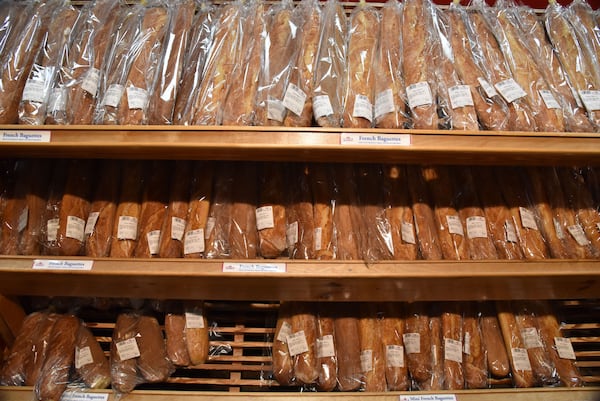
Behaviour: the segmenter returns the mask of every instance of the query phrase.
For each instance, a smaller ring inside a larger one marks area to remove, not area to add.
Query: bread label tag
[[[469,332],[465,332],[464,337],[463,352],[468,355],[472,354],[471,353],[470,347],[471,345],[471,333]]]
[[[315,251],[318,251],[322,249],[322,245],[321,247],[322,241],[322,228],[320,227],[316,227],[314,230],[314,242],[313,246]]]
[[[457,85],[448,89],[448,93],[452,109],[455,109],[468,106],[474,106],[471,90],[469,85]]]
[[[270,97],[267,102],[268,120],[274,120],[279,122],[283,122],[285,116],[286,110],[285,106],[283,104],[280,100]]]
[[[200,228],[196,230],[191,230],[185,233],[184,248],[184,254],[202,253],[205,249],[205,243],[204,230]]]
[[[318,95],[313,98],[313,109],[315,120],[325,116],[333,115],[334,112],[328,95]]]
[[[469,238],[487,238],[487,226],[485,217],[481,216],[471,216],[466,219],[467,230],[467,234]]]
[[[137,87],[131,86],[127,88],[127,98],[129,109],[137,109],[146,110],[148,103],[149,99],[149,95],[147,90]]]
[[[547,109],[561,109],[561,107],[557,100],[555,98],[550,90],[539,90],[539,93],[544,102],[545,105]]]
[[[72,389],[67,388],[63,393],[59,401],[108,401],[110,394],[109,392],[105,393],[90,393],[81,391],[81,389],[76,389],[70,390]]]
[[[140,351],[135,338],[132,338],[125,340],[115,343],[115,344],[120,361],[125,361],[131,359],[136,358],[140,356]]]
[[[509,103],[511,103],[518,99],[526,96],[527,94],[519,84],[513,79],[509,77],[509,79],[496,83],[495,87],[505,100]]]
[[[461,220],[460,220],[459,216],[455,215],[447,215],[446,218],[447,223],[448,227],[448,231],[452,234],[454,234],[464,236],[464,231]]]
[[[74,270],[78,271],[85,270],[91,270],[93,266],[94,260],[58,260],[38,259],[34,260],[32,265],[32,269],[45,270]]]
[[[205,239],[209,239],[212,232],[214,228],[216,223],[216,219],[214,217],[210,217],[207,219],[205,235]]]
[[[171,239],[175,240],[180,241],[183,239],[184,231],[185,233],[185,228],[187,223],[186,220],[178,217],[173,216],[171,219]]]
[[[159,251],[159,247],[161,231],[159,230],[154,230],[147,233],[146,237],[148,244],[149,251],[151,255],[157,255]]]
[[[49,219],[47,222],[47,241],[49,242],[53,242],[57,240],[57,236],[59,227],[59,221],[58,217],[53,219]]]
[[[361,351],[360,356],[361,371],[364,372],[369,372],[373,370],[373,353],[371,349],[366,349]]]
[[[204,318],[201,312],[185,312],[185,322],[186,320],[185,327],[188,329],[201,329],[205,328],[204,319]]]
[[[407,354],[420,353],[420,334],[418,333],[405,333],[403,334],[403,338],[405,349]]]
[[[516,231],[514,225],[511,221],[505,221],[504,225],[505,239],[508,242],[515,243],[517,242],[517,238]]]
[[[291,334],[287,336],[287,343],[289,352],[292,357],[309,351],[309,347],[307,341],[304,331],[302,330]]]
[[[414,228],[413,224],[405,222],[402,222],[401,227],[401,236],[403,241],[410,244],[416,244],[416,240]]]
[[[498,94],[494,87],[485,79],[481,77],[478,77],[478,81],[481,87],[485,93],[487,97],[491,98],[498,95]]]
[[[287,343],[287,337],[292,334],[292,328],[290,323],[286,321],[284,321],[277,335],[276,339],[281,342],[283,343]]]
[[[536,230],[538,230],[538,226],[537,225],[534,214],[528,209],[523,207],[519,207],[520,216],[521,218],[521,222],[523,226],[524,227]]]
[[[29,211],[28,207],[25,207],[19,216],[17,226],[19,234],[20,233],[27,227]]]
[[[224,262],[222,266],[222,271],[225,273],[246,272],[249,273],[284,273],[287,271],[287,267],[286,263],[252,263],[250,262],[246,263],[242,263]]]
[[[317,357],[322,358],[335,357],[335,351],[334,340],[333,335],[326,335],[321,338],[317,338]]]
[[[87,346],[82,348],[76,347],[75,352],[75,368],[78,369],[86,365],[94,363],[94,362],[91,350],[89,346]]]
[[[345,145],[374,145],[397,146],[410,146],[412,138],[410,134],[391,134],[387,133],[383,134],[373,134],[351,133],[342,133],[340,136],[340,144]]]
[[[283,105],[288,109],[298,116],[301,116],[306,100],[307,96],[305,92],[295,85],[290,83],[287,89],[283,99]]]
[[[97,68],[90,67],[84,76],[83,80],[81,84],[81,88],[87,92],[93,97],[95,97],[97,92],[100,76],[100,72]]]
[[[586,236],[586,235],[583,229],[579,224],[575,224],[575,225],[568,226],[567,229],[569,232],[580,246],[586,246],[590,244],[590,242]]]
[[[78,240],[78,241],[83,242],[85,237],[85,220],[76,216],[67,216],[66,234],[65,232],[66,237]]]
[[[560,221],[555,217],[553,219],[553,223],[555,230],[557,238],[562,239],[560,240],[564,239],[564,232],[561,225]]]
[[[532,369],[528,354],[526,348],[512,348],[511,353],[513,360],[514,368],[518,371],[531,371]]]
[[[85,228],[85,234],[87,235],[91,235],[94,231],[95,226],[98,220],[100,213],[98,212],[91,212],[88,216],[88,217]]]
[[[542,348],[543,344],[540,336],[536,328],[531,327],[529,328],[525,328],[521,330],[521,335],[524,345],[526,349],[538,348]]]
[[[400,395],[399,401],[439,401],[457,401],[456,395],[444,393],[445,394],[435,394],[413,395]]]
[[[462,363],[463,346],[462,342],[454,339],[444,338],[444,359],[457,362]]]
[[[48,104],[48,111],[52,113],[60,112],[66,110],[66,104],[68,93],[67,88],[63,87],[57,88],[52,89],[49,97]]]
[[[571,342],[569,338],[559,337],[554,337],[555,343],[558,354],[561,359],[566,359],[575,360],[576,356]]]
[[[395,111],[394,98],[392,89],[388,89],[377,93],[375,101],[374,114],[376,119],[386,114],[391,113]]]
[[[102,106],[107,106],[116,108],[120,104],[122,96],[125,90],[123,85],[117,84],[111,84],[106,91],[103,97]]]
[[[355,98],[352,116],[359,118],[364,118],[371,122],[372,122],[373,118],[373,108],[372,104],[370,100],[367,96],[360,94],[356,94]]]
[[[133,240],[137,239],[137,231],[138,221],[137,217],[129,216],[119,216],[118,222],[117,233],[117,238],[120,240]]]
[[[33,130],[0,130],[1,135],[0,138],[0,142],[17,142],[40,143],[47,143],[51,141],[51,131]]]
[[[592,112],[600,110],[600,90],[580,90],[579,93],[580,97],[588,112]]]
[[[27,101],[41,103],[45,103],[47,99],[54,74],[54,67],[45,67],[35,64],[32,68],[30,77],[26,82],[22,94],[22,101]]]
[[[405,366],[404,355],[404,347],[401,345],[392,345],[386,345],[386,367],[393,368],[402,368]]]
[[[286,229],[286,239],[287,247],[290,248],[294,246],[298,241],[299,232],[298,231],[298,223],[299,222],[295,221],[294,222],[288,225]]]
[[[274,224],[273,207],[269,205],[270,206],[265,206],[257,208],[255,212],[256,218],[256,222],[257,230],[261,230],[270,228],[274,228]]]
[[[431,90],[428,82],[423,81],[408,86],[406,90],[409,106],[412,110],[413,109],[420,106],[428,106],[433,104],[433,99]]]

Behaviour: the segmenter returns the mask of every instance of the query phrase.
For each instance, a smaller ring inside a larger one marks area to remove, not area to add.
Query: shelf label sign
[[[340,145],[374,145],[397,146],[407,146],[411,145],[411,134],[377,134],[355,133],[340,133]]]
[[[457,401],[456,395],[452,394],[425,394],[421,395],[399,395],[399,401]]]
[[[93,266],[93,260],[55,260],[35,259],[31,268],[41,270],[79,270],[77,271],[86,270],[91,270]]]
[[[245,272],[268,273],[284,273],[287,271],[287,267],[286,263],[246,263],[224,262],[223,265],[222,270],[224,273]]]
[[[109,397],[110,393],[88,393],[81,391],[65,391],[59,401],[107,401]]]
[[[40,143],[46,143],[50,142],[51,136],[51,131],[43,130],[0,130],[1,135],[0,138],[0,142],[17,142]]]

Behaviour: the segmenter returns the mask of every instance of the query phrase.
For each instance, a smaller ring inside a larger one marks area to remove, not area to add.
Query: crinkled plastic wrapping
[[[50,180],[47,199],[42,219],[42,233],[41,237],[42,247],[42,254],[47,255],[59,255],[58,240],[59,217],[61,204],[65,188],[69,165],[68,161],[64,159],[59,159],[55,165]]]
[[[314,119],[320,127],[340,127],[342,123],[343,104],[346,73],[346,56],[347,50],[346,37],[348,28],[347,19],[344,8],[338,0],[329,0],[324,4],[322,27],[320,35],[320,44],[315,68],[314,85],[312,96],[313,111]]]
[[[184,311],[186,320],[185,333],[186,343],[191,365],[199,365],[207,361],[209,353],[209,333],[210,329],[206,313],[205,306],[203,301],[186,301],[184,304]]]
[[[292,184],[287,186],[288,194],[288,206],[286,210],[287,224],[287,233],[286,231],[288,254],[291,259],[314,259],[314,226],[313,203],[312,191],[310,185],[310,176],[311,170],[309,164],[291,164],[288,173],[288,181]]]
[[[204,75],[204,65],[211,48],[215,25],[215,20],[218,13],[216,6],[211,5],[206,2],[201,2],[199,9],[194,18],[191,29],[190,36],[190,42],[187,47],[187,51],[184,57],[182,74],[174,108],[173,118],[174,124],[187,125],[193,124],[191,120],[193,111],[193,97],[199,87]]]
[[[546,81],[539,67],[540,60],[536,60],[525,44],[525,40],[520,33],[517,16],[511,11],[511,7],[507,5],[497,5],[492,13],[487,13],[488,21],[494,32],[507,62],[512,72],[514,80],[525,94],[522,98],[524,103],[528,104],[535,122],[536,130],[546,132],[565,132],[565,123],[562,108],[557,99],[558,95]]]
[[[143,314],[139,316],[137,322],[137,334],[135,339],[140,350],[140,355],[137,361],[137,367],[145,382],[156,383],[165,381],[173,371],[173,366],[167,356],[165,343],[160,325],[156,318],[152,316]]]
[[[276,258],[284,254],[287,249],[287,242],[286,233],[287,229],[286,208],[286,170],[284,165],[273,163],[262,163],[258,170],[258,186],[259,192],[256,213],[256,223],[258,231],[260,255],[265,258]]]
[[[28,74],[19,106],[19,124],[36,125],[44,124],[51,89],[54,83],[57,72],[62,65],[65,53],[71,42],[72,32],[79,17],[79,10],[66,3],[53,10],[48,30],[44,38],[42,45],[36,55],[31,69]]]
[[[28,17],[27,8],[31,6],[32,2],[18,2],[11,0],[5,0],[0,3],[0,54],[4,54],[6,48],[11,46],[13,40],[23,26],[22,19]]]
[[[362,377],[362,382],[361,389],[366,392],[383,392],[387,390],[386,373],[386,364],[384,344],[382,340],[381,324],[379,315],[380,311],[377,303],[362,303],[358,312],[359,324],[360,357]]]
[[[389,225],[391,240],[393,259],[400,260],[415,260],[419,258],[419,253],[415,223],[409,191],[405,190],[408,186],[407,171],[403,166],[395,165],[383,165],[383,172],[384,179],[383,183],[384,195],[383,204],[385,212],[385,218]]]
[[[284,126],[293,126],[308,127],[312,125],[313,113],[312,95],[314,87],[314,78],[316,62],[320,43],[320,36],[322,24],[322,10],[318,1],[310,0],[305,0],[298,5],[298,10],[302,15],[303,21],[300,30],[296,60],[292,65],[289,83],[284,96],[287,112],[283,122]]]
[[[97,389],[109,388],[111,379],[110,370],[110,363],[98,341],[89,328],[81,324],[78,331],[75,352],[74,364],[76,377],[75,382],[80,381],[84,384],[86,388]]]
[[[263,245],[259,240],[265,233],[257,231],[257,210],[259,199],[259,194],[262,189],[259,185],[259,177],[266,179],[271,176],[268,172],[264,175],[258,175],[258,168],[256,163],[251,162],[245,163],[236,164],[236,172],[233,179],[233,187],[231,203],[230,222],[230,226],[228,236],[228,240],[230,247],[230,256],[234,259],[256,259]],[[275,214],[274,212],[272,221],[275,222]],[[280,220],[278,224],[282,224]]]
[[[357,176],[354,170],[354,166],[350,164],[337,164],[331,167],[333,191],[332,204],[334,205],[333,212],[333,241],[335,252],[335,259],[344,260],[363,260],[363,240],[368,241],[364,237],[367,233],[361,233],[361,228],[364,224],[362,221],[362,212],[359,200],[359,194],[356,181]]]
[[[333,187],[332,172],[329,165],[325,164],[311,164],[309,172],[309,179],[311,188],[313,195],[314,241],[314,258],[320,260],[330,260],[335,258],[334,229],[333,217],[335,209],[335,202],[333,202]]]
[[[27,9],[21,12],[27,13],[23,22],[23,26],[10,42],[6,45],[0,66],[0,124],[14,124],[18,122],[18,109],[25,85],[34,61],[35,57],[43,43],[46,35],[51,15],[54,8],[52,3],[31,3],[31,10]]]
[[[17,255],[18,253],[20,232],[24,229],[23,224],[23,219],[27,219],[28,215],[27,203],[25,198],[28,191],[28,182],[31,172],[31,162],[27,160],[12,161],[9,171],[5,173],[2,198],[2,219],[0,233],[0,254],[5,255]]]
[[[522,97],[514,99],[515,96],[504,97],[497,86],[513,88],[512,82],[514,78],[501,50],[500,46],[486,20],[486,14],[492,12],[481,0],[473,3],[473,12],[468,13],[468,18],[462,19],[469,25],[468,31],[474,33],[469,38],[473,43],[472,47],[475,58],[482,72],[487,72],[487,78],[483,88],[489,96],[503,96],[509,107],[509,124],[506,129],[521,131],[535,131],[536,126],[529,106],[524,102]],[[516,96],[523,93],[516,91]]]
[[[455,390],[464,388],[464,379],[463,356],[464,347],[463,340],[463,319],[461,310],[459,305],[450,303],[444,306],[444,312],[441,313],[443,358],[444,374],[444,388],[448,390]]]
[[[429,328],[431,339],[431,356],[432,360],[431,365],[431,377],[427,381],[418,384],[418,388],[427,391],[438,391],[446,388],[445,365],[443,329],[442,326],[442,319],[438,311],[433,310],[430,314]]]
[[[571,17],[571,22],[579,38],[585,45],[591,56],[594,63],[596,77],[599,78],[600,70],[598,66],[600,50],[600,27],[594,18],[594,12],[591,5],[581,0],[571,2],[568,7]]]
[[[487,367],[490,377],[498,379],[507,377],[510,373],[510,366],[508,352],[505,346],[496,311],[492,304],[488,303],[481,304],[481,315],[480,319],[482,340],[486,351],[487,361]]]
[[[452,48],[451,40],[453,28],[447,15],[432,4],[430,4],[430,11],[432,15],[434,33],[431,38],[435,50],[432,59],[438,86],[438,113],[440,117],[439,123],[440,127],[456,130],[480,130],[470,85],[459,76],[455,53],[461,50]]]
[[[72,46],[69,50],[69,64],[65,69],[65,73],[63,78],[64,86],[67,90],[65,101],[54,107],[54,113],[58,116],[66,115],[66,124],[92,124],[96,105],[98,99],[100,80],[105,70],[105,62],[115,25],[121,16],[121,3],[110,0],[95,0],[84,7],[81,11],[81,26],[73,37]]]
[[[273,376],[278,383],[283,386],[290,385],[295,381],[292,358],[287,344],[289,335],[292,334],[291,320],[292,314],[292,305],[288,302],[282,302],[279,307],[277,321],[273,339],[272,352],[272,372]]]
[[[546,31],[553,45],[570,81],[575,92],[576,98],[580,103],[579,106],[586,108],[588,117],[592,123],[597,132],[600,128],[600,111],[596,110],[590,109],[582,97],[583,91],[596,91],[600,90],[600,83],[596,69],[598,62],[585,44],[581,42],[581,38],[570,22],[575,19],[568,10],[557,3],[553,4],[549,4],[545,12],[545,23]]]
[[[470,86],[472,98],[479,122],[484,129],[498,131],[507,130],[509,126],[508,106],[504,99],[496,92],[488,93],[481,84],[490,83],[490,73],[486,70],[481,68],[481,63],[476,59],[482,53],[477,49],[478,41],[470,39],[476,34],[471,29],[471,25],[466,22],[468,17],[466,9],[453,2],[445,13],[449,21],[450,30],[449,35],[450,44],[452,48],[455,61],[454,65],[461,79],[465,84]]]
[[[359,304],[341,304],[337,303],[335,307],[334,332],[335,349],[337,358],[337,389],[340,391],[355,391],[360,389],[364,382],[361,364],[360,330],[359,325],[359,320],[357,316]]]
[[[564,67],[562,65],[556,50],[552,46],[544,28],[544,23],[533,9],[526,7],[519,7],[512,10],[518,17],[518,23],[522,33],[521,38],[526,44],[536,60],[542,60],[537,64],[547,83],[552,86],[556,98],[564,112],[565,126],[568,131],[577,132],[593,132],[594,128],[586,115],[586,111],[578,97]]]
[[[21,225],[19,225],[20,232],[20,236],[18,248],[18,253],[24,255],[37,255],[41,254],[41,238],[43,230],[43,218],[48,197],[49,184],[52,171],[55,164],[52,160],[44,159],[35,159],[29,161],[31,170],[24,181],[28,183],[25,197],[27,216],[22,215]]]
[[[536,213],[535,207],[527,193],[527,190],[522,179],[522,170],[515,167],[498,167],[493,169],[495,170],[495,178],[506,203],[510,211],[512,217],[511,222],[515,232],[510,234],[516,236],[525,259],[544,259],[550,257],[546,242],[540,230],[539,216]]]
[[[170,361],[176,366],[188,366],[191,364],[189,354],[187,349],[186,332],[186,319],[182,309],[178,308],[178,311],[170,311],[165,314],[165,319],[164,326],[167,355]]]
[[[160,233],[158,256],[165,258],[178,258],[183,256],[184,248],[184,236],[188,218],[191,183],[192,185],[193,162],[188,160],[175,160],[174,173],[175,181],[171,183],[169,193],[169,201],[166,213]]]
[[[184,235],[184,243],[183,256],[186,258],[202,258],[206,249],[206,241],[209,237],[211,231],[211,227],[214,227],[214,218],[209,226],[209,213],[213,198],[214,164],[208,161],[197,161],[193,169],[189,205],[188,218]]]
[[[256,103],[256,118],[255,125],[264,126],[269,125],[282,126],[287,112],[284,102],[284,97],[289,81],[292,67],[295,62],[299,48],[300,28],[302,21],[302,16],[298,10],[291,1],[287,0],[270,7],[266,16],[266,30],[263,40],[263,52],[261,61],[262,69],[259,80]]]
[[[410,388],[410,384],[405,355],[405,349],[403,335],[405,331],[405,317],[404,308],[401,303],[391,302],[387,302],[381,305],[381,311],[378,322],[381,333],[381,338],[383,349],[385,365],[385,371],[386,387],[387,391],[406,391]]]
[[[462,329],[463,333],[463,369],[465,381],[465,388],[471,389],[478,388],[486,388],[489,386],[488,381],[488,365],[486,348],[483,339],[481,324],[481,312],[478,308],[478,305],[474,303],[463,303],[461,309],[463,309],[463,325]]]
[[[291,327],[291,332],[288,337],[288,350],[292,359],[292,363],[295,381],[300,385],[309,386],[313,385],[317,380],[319,376],[319,370],[318,363],[319,361],[317,348],[318,322],[315,304],[304,302],[293,302],[290,321]],[[298,346],[299,340],[305,343],[307,347],[302,346]]]
[[[204,63],[204,76],[198,88],[195,92],[192,102],[191,125],[221,125],[222,119],[223,105],[226,99],[227,92],[232,85],[231,79],[234,67],[240,60],[241,41],[243,33],[242,28],[243,6],[239,1],[224,5],[220,12],[218,19],[215,23],[215,29],[210,50]]]
[[[235,172],[234,166],[230,163],[220,163],[215,166],[215,173],[213,195],[213,199],[211,203],[207,226],[210,222],[210,227],[207,227],[206,238],[206,246],[205,257],[209,259],[229,258],[231,254],[229,240],[229,236],[231,221],[230,215],[232,206],[232,201],[233,187]]]
[[[183,67],[183,63],[189,41],[190,30],[194,18],[196,6],[194,0],[181,0],[171,4],[170,20],[163,45],[163,53],[161,62],[157,70],[157,74],[149,105],[148,124],[173,124],[173,115],[175,103],[180,85]]]
[[[379,41],[379,33],[380,18],[379,11],[366,5],[366,3],[359,3],[352,11],[349,17],[349,27],[347,35],[347,57],[344,102],[344,109],[342,125],[347,128],[371,128],[373,121],[373,105],[375,101],[375,83],[376,75],[375,62]]]
[[[415,389],[422,389],[431,380],[432,376],[433,361],[432,354],[432,342],[429,313],[424,303],[408,303],[407,308],[405,322],[405,328],[403,336],[406,358],[406,363],[412,382],[411,388]]]
[[[334,308],[329,304],[320,304],[318,308],[317,317],[317,338],[316,340],[317,360],[318,358],[317,367],[319,373],[316,382],[316,388],[320,391],[333,391],[337,385],[337,358],[335,348],[335,333]]]
[[[241,43],[240,60],[235,66],[230,79],[237,84],[230,86],[223,108],[223,125],[253,125],[255,118],[255,105],[261,67],[261,59],[263,51],[263,35],[265,35],[265,4],[260,0],[249,2],[244,9]]]
[[[403,39],[402,48],[402,59],[411,61],[403,63],[403,73],[411,119],[415,129],[438,129],[437,102],[437,86],[432,64],[434,47],[432,43],[433,28],[429,1],[413,0],[404,1],[402,20],[402,38],[414,38],[409,41]]]
[[[407,128],[411,125],[406,110],[407,102],[403,75],[402,42],[402,4],[395,1],[387,1],[381,11],[380,32],[379,45],[375,62],[376,75],[375,79],[374,112],[374,125],[379,128]]]

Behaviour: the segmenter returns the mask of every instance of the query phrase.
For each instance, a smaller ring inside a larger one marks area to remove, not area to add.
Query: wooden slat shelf
[[[7,295],[44,295],[120,297],[197,299],[275,301],[281,300],[356,301],[378,301],[532,299],[574,299],[597,298],[600,293],[600,262],[592,260],[498,261],[388,261],[368,264],[360,261],[277,260],[286,263],[286,273],[223,273],[221,260],[157,259],[96,259],[91,271],[37,270],[32,268],[34,258],[1,256],[0,261],[0,293]],[[61,260],[82,260],[77,258],[61,258]]]
[[[554,133],[418,130],[343,129],[260,127],[138,126],[38,126],[0,125],[0,138],[5,132],[50,131],[52,140],[48,143],[0,141],[0,157],[25,157],[187,159],[227,160],[361,162],[426,163],[515,165],[519,164],[560,165],[578,164],[583,162],[587,165],[600,165],[600,135],[593,133]],[[410,136],[410,145],[340,145],[340,138],[345,133],[372,135],[403,134]]]

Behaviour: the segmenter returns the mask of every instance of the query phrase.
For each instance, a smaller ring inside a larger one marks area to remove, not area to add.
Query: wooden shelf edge
[[[32,268],[35,258],[2,256],[0,260],[0,293],[8,295],[48,295],[159,298],[274,301],[282,300],[355,301],[432,301],[518,299],[574,299],[597,298],[600,293],[600,261],[590,260],[502,261],[419,261],[401,262],[387,261],[368,264],[360,261],[314,261],[280,260],[275,262],[285,264],[285,272],[223,272],[223,260],[155,259],[112,259],[108,258],[93,260],[93,267],[90,271],[68,270],[37,270]],[[65,258],[60,260],[85,260],[85,258]],[[248,264],[260,261],[233,261]]]

